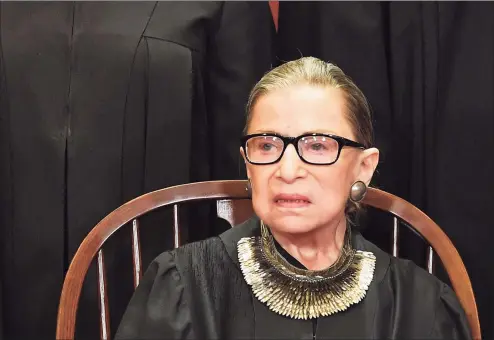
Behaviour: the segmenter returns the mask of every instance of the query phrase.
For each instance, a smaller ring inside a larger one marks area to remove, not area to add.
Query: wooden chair
[[[164,206],[173,206],[174,216],[173,226],[175,247],[180,246],[179,213],[179,204],[203,200],[217,200],[217,216],[228,221],[232,226],[247,220],[253,213],[247,190],[246,181],[217,181],[193,183],[166,188],[143,195],[121,206],[107,216],[89,233],[80,246],[71,263],[64,281],[58,313],[56,338],[65,340],[74,339],[77,310],[84,279],[92,260],[97,258],[98,291],[100,315],[100,334],[102,339],[110,338],[108,299],[106,282],[104,253],[102,247],[107,239],[121,227],[131,221],[134,287],[138,285],[143,272],[141,262],[141,247],[139,239],[139,217],[149,212]],[[398,238],[399,224],[403,221],[408,227],[412,226],[430,245],[428,253],[428,268],[431,273],[434,253],[437,253],[445,268],[461,304],[467,315],[474,339],[480,339],[481,335],[477,309],[472,287],[467,271],[459,254],[450,240],[438,225],[416,207],[402,199],[383,191],[370,188],[363,203],[394,215],[392,255],[398,256]]]

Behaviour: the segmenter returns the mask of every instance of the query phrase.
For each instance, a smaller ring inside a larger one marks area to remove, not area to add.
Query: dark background
[[[335,63],[354,79],[367,96],[373,109],[377,143],[382,155],[375,182],[376,186],[402,197],[420,207],[442,227],[459,250],[469,272],[477,299],[484,338],[493,338],[494,280],[490,248],[493,223],[489,213],[494,207],[494,117],[494,2],[281,2],[277,36],[267,2],[232,2],[225,3],[191,2],[79,2],[0,3],[0,219],[2,247],[1,258],[1,336],[6,339],[31,338],[53,338],[58,301],[64,273],[81,240],[100,219],[127,200],[154,189],[200,180],[244,178],[236,141],[243,127],[245,102],[250,88],[273,65],[303,56],[315,56]],[[108,255],[112,330],[116,327],[131,293],[130,246],[127,234],[118,233],[109,245]],[[158,253],[172,246],[168,212],[147,216],[142,237],[148,248],[142,257],[146,264]],[[82,338],[98,337],[95,277],[92,270],[84,289],[78,321],[78,335]],[[217,234],[222,227],[205,221],[212,220],[210,206],[192,206],[184,213],[186,242]],[[387,244],[389,232],[377,214],[368,215],[365,234],[379,244]],[[410,235],[402,241],[403,254],[421,262],[425,248]]]

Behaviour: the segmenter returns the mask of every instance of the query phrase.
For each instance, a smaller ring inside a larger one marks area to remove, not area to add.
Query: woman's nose
[[[301,166],[302,161],[298,155],[296,150],[293,145],[289,145],[286,149],[282,157],[279,162],[279,177],[283,179],[283,180],[287,182],[291,182],[301,176]]]

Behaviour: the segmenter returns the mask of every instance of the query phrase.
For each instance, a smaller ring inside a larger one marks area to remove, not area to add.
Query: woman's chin
[[[304,216],[299,216],[292,215],[288,216],[278,216],[272,219],[270,223],[265,223],[271,228],[276,230],[280,232],[293,234],[306,233],[312,230],[317,228],[317,223],[311,219]]]

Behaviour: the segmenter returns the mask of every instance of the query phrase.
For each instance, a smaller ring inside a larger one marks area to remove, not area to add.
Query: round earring
[[[350,196],[350,200],[357,203],[361,201],[365,196],[367,192],[367,187],[365,183],[361,181],[356,181],[351,187]]]
[[[252,187],[250,178],[248,178],[248,182],[247,182],[245,190],[248,192],[249,197],[253,196],[252,195]]]

